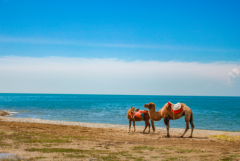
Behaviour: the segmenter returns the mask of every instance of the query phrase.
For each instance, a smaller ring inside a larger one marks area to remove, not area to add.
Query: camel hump
[[[180,103],[174,104],[170,102],[168,102],[168,104],[171,108],[174,113],[178,113],[182,112],[183,109],[181,104]]]
[[[179,110],[181,108],[181,104],[179,103],[175,104],[172,105],[174,106],[171,106],[174,111],[177,110]]]

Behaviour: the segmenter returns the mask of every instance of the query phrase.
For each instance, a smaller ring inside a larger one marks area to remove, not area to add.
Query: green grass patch
[[[11,139],[15,141],[15,143],[19,142],[19,143],[23,142],[24,143],[68,143],[72,142],[71,139],[63,138],[59,136],[51,135],[40,133],[34,133],[20,132],[18,133],[14,133],[7,135],[0,135],[0,138],[5,139]],[[1,147],[1,142],[0,145]]]
[[[11,133],[13,134],[2,136],[5,138],[14,140],[20,142],[30,143],[47,142],[51,142],[51,140],[56,140],[52,142],[56,142],[60,137],[59,136],[43,134],[44,133],[32,133],[20,132],[18,133]]]
[[[83,158],[87,156],[83,155],[76,155],[72,154],[68,154],[66,155],[65,156],[65,157],[70,158]]]
[[[122,151],[118,153],[119,155],[124,156],[132,156],[126,151]]]
[[[171,158],[166,158],[162,160],[164,161],[174,161],[179,159],[179,157],[169,157]]]
[[[144,157],[142,156],[140,157],[138,157],[134,160],[137,161],[143,161],[144,159]]]
[[[138,158],[131,156],[127,156],[126,159],[130,159],[128,160],[133,159],[134,159],[134,160]]]
[[[60,153],[65,153],[63,152],[70,153],[76,152],[81,153],[86,152],[86,150],[74,149],[68,148],[70,149],[64,148],[29,148],[24,150],[28,151],[33,152],[39,151],[37,152],[48,153],[55,153],[53,152]]]
[[[160,154],[166,155],[167,154],[172,154],[169,152],[161,152]]]
[[[231,154],[233,155],[229,155],[229,157],[240,157],[239,155]]]
[[[0,142],[0,147],[10,146],[11,145],[3,142]]]
[[[64,139],[29,139],[23,142],[27,143],[70,143],[71,141]]]
[[[105,156],[98,157],[105,161],[109,161],[116,160],[119,158],[114,154],[110,154],[106,156]]]
[[[22,161],[24,160],[16,157],[11,157],[9,158],[0,158],[0,161]]]
[[[98,159],[99,160],[109,161],[112,160],[110,161],[115,160],[122,160],[119,158],[125,157],[127,159],[138,159],[134,157],[132,157],[132,155],[127,152],[129,151],[125,151],[115,152],[110,153],[107,151],[106,150],[104,154],[103,152],[96,154],[97,153],[93,154],[94,153],[90,154],[90,155]],[[109,153],[106,153],[107,152]]]
[[[232,161],[234,159],[226,157],[225,157],[220,159],[222,161]]]
[[[78,149],[66,148],[29,148],[24,150],[28,151],[33,152],[34,152],[38,151],[36,152],[49,153],[89,153],[87,154],[94,153],[106,153],[104,154],[108,153],[108,151],[102,150],[82,150]]]
[[[63,138],[71,139],[75,139],[80,140],[87,138],[86,136],[63,136]]]
[[[158,148],[146,146],[136,146],[138,147],[133,147],[132,150],[147,150],[152,151],[156,149],[158,149]]]
[[[161,147],[160,150],[174,150],[174,148],[172,147]]]
[[[40,157],[33,157],[28,159],[28,161],[33,161],[41,159],[44,159],[48,157],[38,156]]]
[[[24,132],[20,132],[18,133],[12,133],[12,135],[20,137],[34,137],[49,138],[56,138],[59,136],[53,135],[52,135],[41,133],[30,133]]]
[[[192,153],[193,152],[198,153],[202,153],[202,151],[201,150],[189,149],[179,149],[175,151],[178,153]]]

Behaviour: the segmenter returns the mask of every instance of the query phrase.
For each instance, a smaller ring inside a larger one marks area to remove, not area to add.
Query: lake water
[[[207,96],[159,96],[137,95],[92,95],[70,94],[0,94],[0,110],[9,111],[14,115],[10,117],[25,118],[32,118],[50,120],[97,123],[118,124],[128,125],[128,119],[125,117],[128,110],[132,106],[141,109],[146,109],[142,106],[146,103],[152,102],[156,104],[156,111],[160,110],[163,105],[169,101],[173,103],[177,103],[179,102],[184,103],[192,109],[193,113],[193,120],[196,129],[216,130],[227,131],[240,131],[240,97],[229,97]],[[170,127],[179,128],[185,128],[185,122],[183,117],[180,120],[170,121]],[[154,123],[156,127],[165,127],[163,120]],[[137,122],[136,125],[144,125],[144,122]]]

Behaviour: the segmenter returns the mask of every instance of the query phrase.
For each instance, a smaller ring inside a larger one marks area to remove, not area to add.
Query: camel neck
[[[157,112],[156,113],[155,109],[151,109],[150,111],[149,109],[150,114],[150,118],[154,121],[158,121],[161,120],[162,116],[161,115],[161,110]]]

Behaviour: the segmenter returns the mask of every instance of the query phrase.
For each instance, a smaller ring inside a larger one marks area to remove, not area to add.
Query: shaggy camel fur
[[[185,115],[186,128],[184,132],[181,137],[183,137],[186,132],[188,131],[189,127],[189,121],[191,125],[191,133],[190,137],[192,137],[194,127],[193,120],[193,115],[192,111],[186,104],[180,103],[182,108],[182,112],[176,114],[175,112],[173,116],[173,113],[169,104],[167,102],[162,108],[162,109],[157,112],[155,111],[156,109],[155,104],[151,102],[149,104],[145,104],[144,107],[149,109],[149,112],[151,120],[156,121],[160,121],[162,117],[163,119],[167,129],[167,136],[165,137],[169,137],[169,120],[174,119],[178,119]]]
[[[144,133],[148,125],[149,129],[148,133],[150,133],[150,125],[149,121],[150,117],[148,112],[144,114],[144,118],[142,119],[143,118],[134,117],[135,109],[134,107],[133,107],[129,109],[127,113],[127,116],[125,117],[128,117],[129,123],[129,131],[130,133],[131,125],[131,121],[133,121],[134,133],[135,131],[135,121],[143,121],[144,119],[145,123],[145,129],[143,130],[143,134]],[[155,129],[154,122],[155,121],[151,120],[152,128],[155,133]]]

